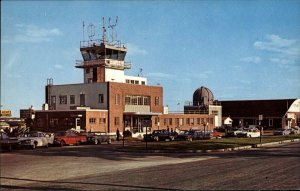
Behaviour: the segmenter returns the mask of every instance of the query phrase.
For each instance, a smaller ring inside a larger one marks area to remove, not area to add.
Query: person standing
[[[118,142],[120,139],[120,133],[118,128],[116,132],[117,140]]]

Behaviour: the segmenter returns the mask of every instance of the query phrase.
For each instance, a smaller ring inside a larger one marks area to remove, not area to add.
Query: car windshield
[[[66,134],[66,132],[55,132],[55,136],[65,136]]]
[[[39,136],[38,132],[32,132],[28,134],[28,137],[39,137]]]

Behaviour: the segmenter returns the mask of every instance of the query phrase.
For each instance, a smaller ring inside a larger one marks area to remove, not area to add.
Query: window
[[[190,125],[190,118],[186,118],[186,124],[189,125]]]
[[[172,118],[170,118],[169,121],[169,125],[172,125]]]
[[[139,81],[135,80],[135,84],[139,84]]]
[[[155,97],[155,106],[159,106],[159,97]]]
[[[164,119],[164,124],[166,127],[167,123],[167,119]]]
[[[126,95],[125,98],[125,105],[150,105],[150,96],[140,96],[130,95]]]
[[[104,95],[102,94],[98,94],[98,103],[104,103]]]
[[[117,127],[120,123],[120,118],[119,117],[115,117],[115,124]]]
[[[144,85],[145,85],[145,81],[141,81],[141,84]]]
[[[197,124],[200,125],[200,118],[197,118]]]
[[[70,95],[70,104],[75,104],[75,95]]]
[[[58,126],[58,119],[56,118],[51,118],[50,121],[50,127],[53,127],[51,128]]]
[[[150,97],[148,96],[149,97],[144,97],[144,105],[150,105]]]
[[[126,83],[128,83],[129,85],[130,81],[131,80],[126,79]]]
[[[158,117],[155,117],[155,125],[158,125]]]
[[[131,100],[131,97],[130,96],[126,96],[125,99],[125,105],[130,105],[131,101],[130,103]]]
[[[106,118],[99,118],[99,124],[105,124],[106,122]]]
[[[89,123],[91,124],[95,124],[96,122],[96,118],[89,118]]]
[[[190,120],[191,125],[194,125],[194,119],[192,117]]]
[[[60,104],[67,104],[67,96],[66,95],[64,96],[60,96],[59,98]]]
[[[269,126],[273,126],[273,119],[269,119]]]
[[[134,80],[129,81],[132,83],[130,84],[134,84]]]
[[[176,118],[175,121],[176,126],[179,126],[179,118]]]
[[[115,103],[116,105],[120,105],[120,94],[116,94],[115,97]]]
[[[138,99],[138,105],[143,105],[143,97],[139,96]]]
[[[38,118],[37,121],[37,126],[40,128],[44,126],[44,120],[42,118]]]
[[[89,74],[90,72],[90,68],[86,68],[86,74]]]

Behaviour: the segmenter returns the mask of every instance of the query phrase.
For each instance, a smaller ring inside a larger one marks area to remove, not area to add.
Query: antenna
[[[88,29],[88,35],[90,40],[92,40],[95,35],[95,26],[93,24],[89,24]]]
[[[118,15],[116,18],[115,24],[111,24],[111,18],[109,18],[109,24],[108,28],[111,28],[111,34],[112,42],[114,42],[114,40],[115,36],[113,36],[117,34],[113,34],[116,32],[114,31],[117,24],[118,19]]]
[[[102,20],[103,24],[102,31],[103,32],[102,37],[102,41],[104,45],[106,41],[106,32],[105,23],[105,19],[103,16]]]
[[[83,20],[83,26],[82,24],[83,28],[83,42],[84,40],[84,34],[85,24]]]
[[[139,72],[138,75],[139,77],[143,77],[142,71],[144,70],[141,68],[139,68]]]

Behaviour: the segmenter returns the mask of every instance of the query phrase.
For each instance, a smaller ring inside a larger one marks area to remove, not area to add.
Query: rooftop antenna
[[[139,68],[139,72],[138,75],[139,77],[143,77],[142,71],[144,70],[141,68]]]
[[[103,24],[102,31],[103,32],[102,37],[102,41],[104,45],[106,41],[106,32],[105,23],[105,19],[103,16],[102,20]]]
[[[115,24],[111,24],[111,18],[109,18],[109,24],[108,28],[111,28],[111,34],[112,42],[114,42],[114,35],[117,35],[113,33],[115,33],[114,29],[115,30],[114,28],[116,27],[118,19],[118,15],[116,18]]]
[[[88,35],[90,40],[92,40],[95,35],[95,26],[93,24],[89,24],[88,29]]]
[[[83,26],[82,24],[83,28],[83,39],[82,39],[84,42],[84,34],[85,24],[83,20]]]

